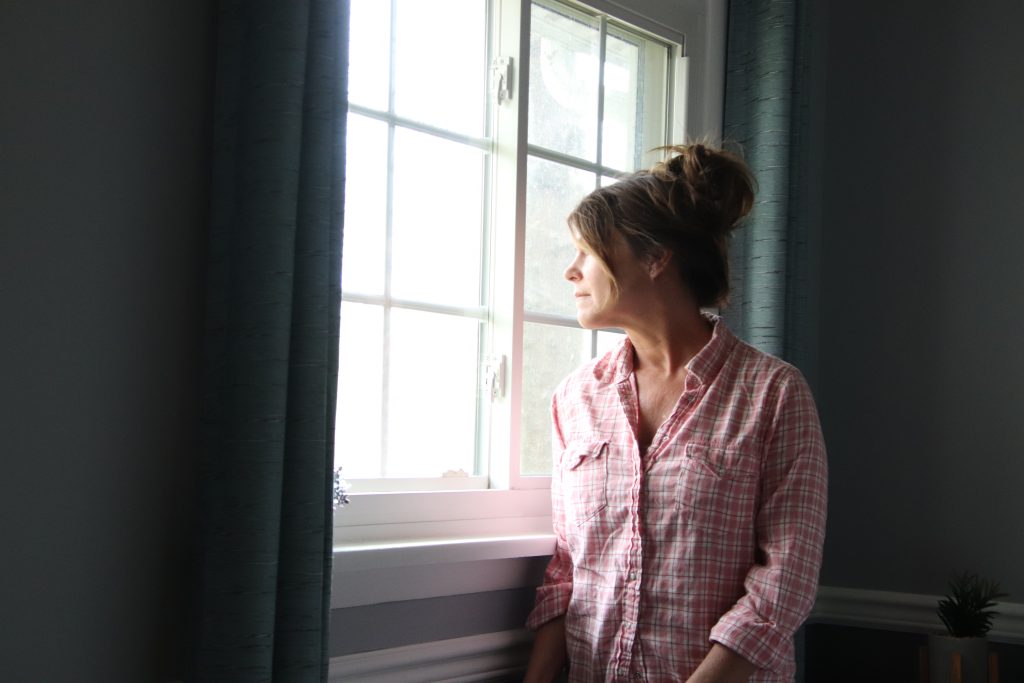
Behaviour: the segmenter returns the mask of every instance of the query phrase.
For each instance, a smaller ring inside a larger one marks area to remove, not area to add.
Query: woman
[[[526,682],[558,680],[567,664],[570,681],[776,682],[792,680],[795,671],[793,635],[814,603],[827,508],[825,451],[814,403],[805,381],[795,368],[736,339],[720,319],[700,309],[724,305],[728,292],[727,246],[731,232],[752,207],[754,182],[744,163],[734,155],[699,144],[670,148],[671,159],[588,195],[567,219],[578,250],[564,275],[574,288],[579,323],[585,328],[622,328],[627,337],[619,347],[564,379],[553,397],[554,467],[552,489],[556,547],[528,623],[536,632]]]

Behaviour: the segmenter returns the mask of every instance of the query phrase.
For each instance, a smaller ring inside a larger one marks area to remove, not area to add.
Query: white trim
[[[365,683],[390,683],[396,681],[407,683],[460,683],[472,681],[518,680],[526,667],[532,635],[526,630],[513,630],[421,644],[332,658],[330,662],[328,680],[332,683],[347,681],[359,681]]]
[[[944,628],[936,613],[940,596],[822,586],[818,592],[816,603],[807,623],[823,623],[888,630],[924,633],[943,632]],[[996,608],[998,614],[994,620],[993,628],[988,637],[990,641],[1015,644],[1024,644],[1024,604],[1001,602]]]
[[[357,571],[399,567],[418,566],[526,557],[550,556],[554,548],[554,534],[525,534],[513,536],[442,540],[341,547],[335,549],[335,558],[345,564],[345,571]]]
[[[350,478],[346,480],[348,484],[347,490],[348,494],[395,493],[480,490],[486,490],[488,486],[488,478],[484,476],[473,476],[460,472],[437,477],[421,478],[386,477],[372,478]]]
[[[334,527],[335,550],[385,544],[389,545],[419,541],[434,543],[460,538],[465,539],[551,533],[550,514],[551,510],[550,491],[546,489],[529,490],[493,490],[352,494],[350,504],[335,512]]]
[[[543,569],[554,548],[554,538],[551,534],[384,546],[334,551],[332,609],[522,588],[532,588],[539,583]]]
[[[706,5],[704,34],[706,42],[700,53],[704,59],[706,80],[698,101],[694,104],[702,109],[701,130],[693,132],[698,135],[706,135],[716,142],[721,140],[723,133],[723,116],[725,93],[727,28],[727,2],[723,0],[710,0]],[[691,103],[695,99],[691,96]]]

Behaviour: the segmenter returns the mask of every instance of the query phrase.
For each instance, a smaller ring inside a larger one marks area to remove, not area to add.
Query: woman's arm
[[[756,668],[752,663],[722,645],[715,643],[704,660],[686,683],[746,683]]]
[[[748,571],[744,583],[745,593],[711,630],[710,639],[741,655],[761,669],[780,671],[791,668],[792,637],[814,605],[826,523],[827,495],[827,467],[824,443],[812,395],[802,376],[794,369],[780,383],[771,408],[773,416],[761,468],[759,508],[756,515],[757,560]]]
[[[564,668],[567,661],[564,617],[559,617],[543,625],[536,631],[532,650],[526,674],[524,678],[524,683],[551,683],[557,680]]]

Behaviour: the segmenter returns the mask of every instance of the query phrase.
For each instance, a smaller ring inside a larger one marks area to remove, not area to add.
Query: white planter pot
[[[932,634],[929,638],[929,659],[930,683],[952,683],[952,665],[954,653],[959,653],[961,661],[961,683],[988,683],[988,641],[984,638],[956,638],[951,636]]]

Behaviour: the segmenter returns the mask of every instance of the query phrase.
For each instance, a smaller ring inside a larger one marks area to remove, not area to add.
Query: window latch
[[[500,57],[493,59],[491,67],[491,90],[495,93],[497,102],[499,105],[512,99],[513,61],[512,57]]]
[[[482,388],[485,393],[492,401],[503,397],[505,392],[506,358],[503,354],[496,356],[489,356],[484,359],[482,378]]]

